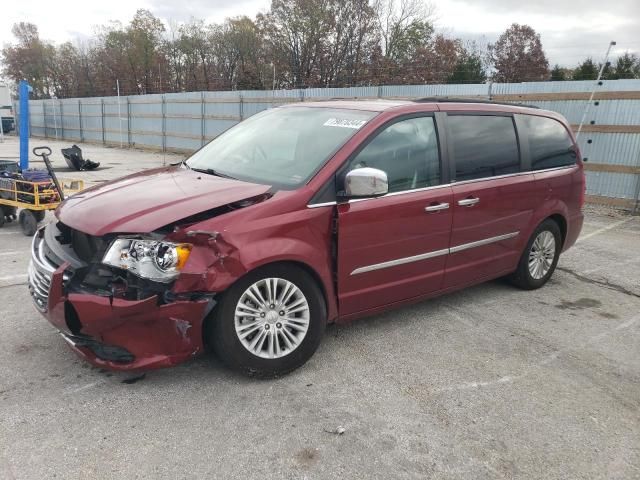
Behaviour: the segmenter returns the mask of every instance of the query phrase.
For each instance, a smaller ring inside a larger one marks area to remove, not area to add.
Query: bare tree
[[[381,40],[382,52],[385,57],[398,61],[409,57],[418,48],[428,41],[434,31],[433,20],[435,9],[432,4],[421,0],[375,0],[374,3]]]

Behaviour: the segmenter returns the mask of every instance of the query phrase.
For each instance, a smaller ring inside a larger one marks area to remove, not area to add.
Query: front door
[[[383,197],[350,201],[338,206],[338,288],[340,315],[346,315],[371,309],[439,290],[442,286],[452,221],[452,192],[449,185],[441,185],[441,171],[436,128],[433,116],[423,116],[396,121],[379,132],[349,163],[348,168],[371,167],[386,171],[389,183],[389,193]]]

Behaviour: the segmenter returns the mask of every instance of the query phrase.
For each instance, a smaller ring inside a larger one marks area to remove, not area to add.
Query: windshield
[[[228,130],[191,156],[186,163],[190,168],[209,171],[210,173],[252,182],[287,187],[295,187],[307,182],[339,148],[361,128],[376,113],[363,111],[308,107],[274,108],[253,116]]]

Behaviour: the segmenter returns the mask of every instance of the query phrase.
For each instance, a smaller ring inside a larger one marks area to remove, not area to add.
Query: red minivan
[[[327,322],[342,322],[505,276],[522,289],[536,289],[548,282],[561,253],[575,243],[582,227],[585,180],[579,151],[567,121],[557,113],[525,107],[484,102],[427,100],[414,101],[331,101],[295,104],[264,111],[231,128],[178,165],[146,171],[89,189],[67,199],[56,212],[57,221],[39,230],[33,240],[28,286],[35,304],[78,354],[97,366],[119,370],[155,369],[181,363],[211,346],[225,364],[255,376],[279,376],[300,366],[317,350]]]

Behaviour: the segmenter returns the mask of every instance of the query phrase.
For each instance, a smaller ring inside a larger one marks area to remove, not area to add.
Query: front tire
[[[526,247],[520,259],[517,270],[509,277],[510,281],[518,287],[527,290],[531,290],[539,288],[546,284],[552,275],[556,267],[559,257],[562,245],[562,237],[560,229],[558,225],[555,221],[547,219],[536,228],[528,242]]]
[[[324,297],[315,280],[301,268],[286,264],[277,264],[264,267],[249,273],[229,288],[214,311],[205,332],[208,342],[222,361],[230,367],[256,377],[271,378],[283,375],[303,365],[313,354],[319,345],[325,330],[327,313]]]

